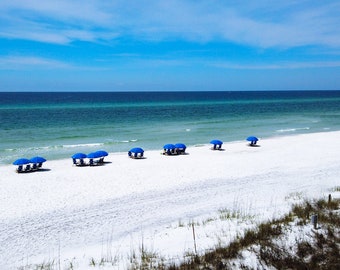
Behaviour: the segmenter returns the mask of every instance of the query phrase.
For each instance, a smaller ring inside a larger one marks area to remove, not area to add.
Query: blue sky
[[[340,90],[340,1],[318,1],[291,0],[281,1],[259,0],[255,1],[189,0],[142,0],[136,1],[60,0],[56,1],[24,0],[1,0],[0,8],[0,91],[141,91],[246,90],[317,90],[321,89]]]

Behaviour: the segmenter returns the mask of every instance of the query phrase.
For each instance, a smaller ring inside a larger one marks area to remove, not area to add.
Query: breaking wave
[[[301,128],[294,128],[280,129],[275,131],[279,133],[294,132],[302,130],[308,130],[311,128],[309,127],[305,127]]]

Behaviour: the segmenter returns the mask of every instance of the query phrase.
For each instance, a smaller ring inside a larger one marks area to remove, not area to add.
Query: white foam
[[[305,127],[301,128],[296,128],[280,129],[275,131],[281,133],[288,132],[293,132],[301,130],[308,130],[311,128],[309,127]]]
[[[87,143],[85,144],[76,144],[66,145],[62,145],[63,148],[69,148],[84,147],[92,147],[105,145],[102,143]]]

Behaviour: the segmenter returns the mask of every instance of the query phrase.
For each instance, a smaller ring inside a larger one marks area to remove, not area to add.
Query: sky
[[[59,0],[1,0],[0,5],[0,92],[23,91],[208,91],[257,90],[340,90],[340,2],[325,0],[280,0],[276,1],[262,0],[253,1],[219,0],[141,0],[137,1]]]

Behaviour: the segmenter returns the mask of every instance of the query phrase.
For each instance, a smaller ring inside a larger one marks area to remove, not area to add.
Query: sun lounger
[[[86,166],[87,165],[84,160],[85,159],[79,159],[79,161],[76,160],[78,159],[72,158],[73,162],[73,165],[78,166]]]
[[[86,164],[84,160],[82,159],[80,159],[78,164],[76,165],[81,166],[85,166]]]
[[[21,165],[19,166],[18,167],[16,170],[17,173],[19,173],[23,172],[23,166]]]

